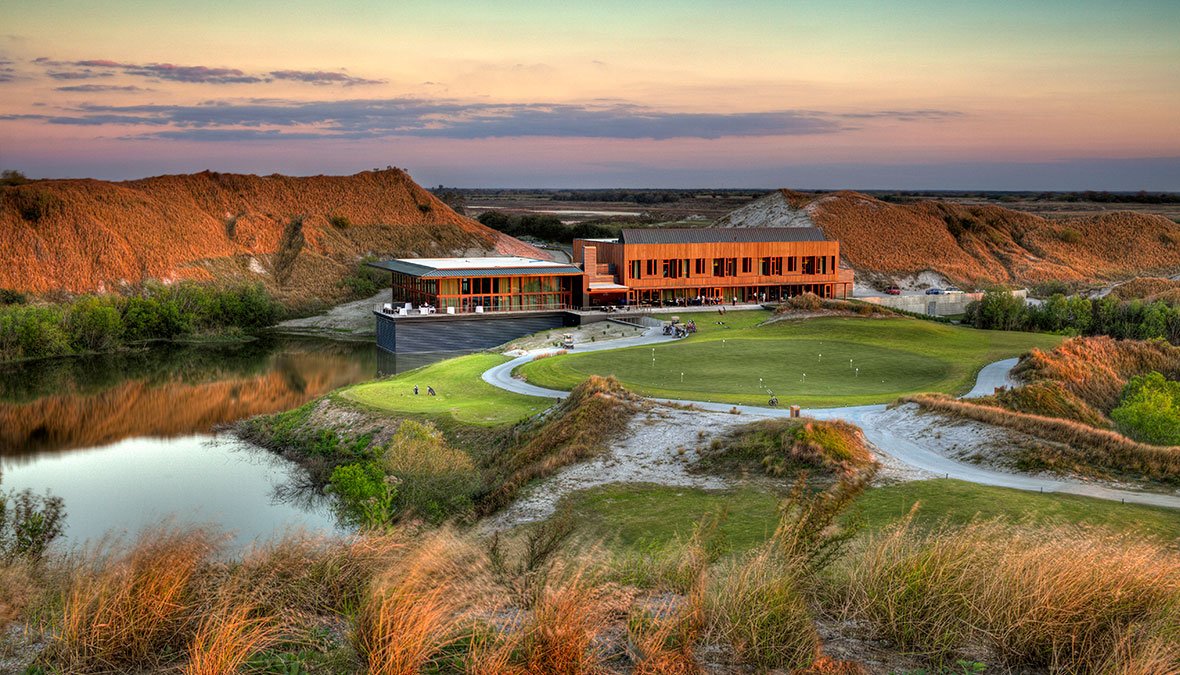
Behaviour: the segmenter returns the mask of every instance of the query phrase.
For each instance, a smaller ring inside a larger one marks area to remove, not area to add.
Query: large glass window
[[[630,263],[630,277],[634,279],[638,279],[642,277],[641,276],[642,261],[638,260],[632,260]]]

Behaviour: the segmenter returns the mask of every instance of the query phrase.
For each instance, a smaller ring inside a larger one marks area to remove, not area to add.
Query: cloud
[[[270,83],[276,80],[296,81],[316,85],[330,85],[351,86],[381,84],[385,81],[354,76],[340,71],[312,70],[280,70],[267,73],[250,73],[236,68],[195,65],[181,65],[170,63],[132,63],[106,59],[89,59],[73,61],[62,61],[39,56],[31,63],[50,69],[45,73],[53,79],[66,80],[86,79],[122,75],[174,82],[221,85]]]
[[[265,99],[216,100],[193,105],[109,105],[89,104],[63,109],[60,114],[38,117],[49,124],[96,126],[110,125],[156,127],[140,137],[202,141],[239,141],[261,139],[357,139],[398,137],[426,137],[460,139],[479,139],[505,137],[550,137],[627,139],[718,138],[831,134],[858,128],[855,119],[892,119],[905,121],[956,116],[956,111],[871,111],[853,113],[795,110],[725,113],[693,113],[666,111],[620,101],[573,104],[526,103],[502,104],[405,97],[401,98],[304,101]]]
[[[112,77],[114,73],[106,72],[99,72],[89,69],[82,70],[60,71],[48,71],[47,74],[50,78],[58,80],[76,80],[102,78]]]
[[[151,89],[143,88],[132,85],[114,85],[92,84],[84,84],[82,85],[72,85],[56,87],[54,91],[91,93],[100,92],[131,92],[152,91]]]
[[[351,76],[345,73],[333,71],[315,71],[281,70],[269,72],[270,77],[280,80],[290,80],[320,85],[340,84],[346,86],[381,84],[385,82],[384,80],[367,79]]]
[[[76,66],[118,70],[125,74],[186,83],[231,84],[259,83],[267,81],[263,76],[250,75],[238,69],[230,68],[199,66],[185,66],[168,63],[160,63],[138,64],[122,63],[104,59],[74,61]]]

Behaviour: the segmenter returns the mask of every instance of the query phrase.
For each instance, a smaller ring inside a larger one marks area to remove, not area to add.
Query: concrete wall
[[[546,312],[513,312],[454,315],[438,314],[423,316],[391,316],[374,311],[377,328],[377,345],[384,350],[398,354],[487,349],[536,332],[578,325],[579,317],[574,313],[559,311]]]
[[[869,296],[854,298],[862,301],[911,312],[939,316],[945,316],[963,313],[970,302],[982,299],[984,293],[957,293],[953,294],[931,295]],[[1012,295],[1022,298],[1027,298],[1027,289],[1012,291]]]

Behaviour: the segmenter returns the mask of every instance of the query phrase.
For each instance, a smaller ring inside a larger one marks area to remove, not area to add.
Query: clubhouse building
[[[607,307],[650,307],[773,302],[808,292],[824,297],[847,297],[852,290],[852,270],[839,269],[839,242],[827,239],[817,228],[639,228],[622,230],[618,239],[581,239],[573,241],[573,262],[565,263],[520,257],[408,258],[369,263],[391,274],[391,301],[376,312],[378,345],[394,353],[486,349],[528,334],[602,319],[600,310]]]

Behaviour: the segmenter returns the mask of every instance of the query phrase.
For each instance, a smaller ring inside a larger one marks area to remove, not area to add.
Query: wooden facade
[[[852,271],[839,269],[839,242],[825,239],[815,228],[701,229],[697,230],[677,229],[624,230],[619,240],[574,240],[574,261],[583,266],[582,305],[587,306],[624,303],[669,305],[726,302],[768,302],[809,292],[824,297],[846,297],[852,292]]]

